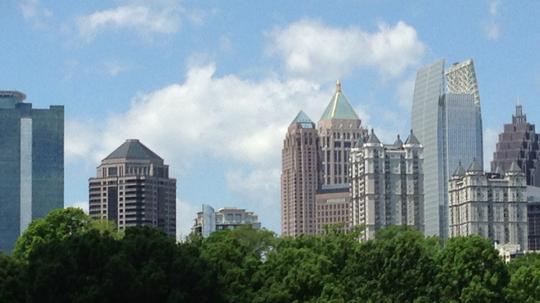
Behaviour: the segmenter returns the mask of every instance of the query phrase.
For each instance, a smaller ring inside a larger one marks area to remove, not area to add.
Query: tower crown
[[[329,104],[323,114],[320,120],[345,119],[351,119],[358,120],[359,118],[352,106],[342,92],[341,82],[338,80],[336,83],[336,90]]]

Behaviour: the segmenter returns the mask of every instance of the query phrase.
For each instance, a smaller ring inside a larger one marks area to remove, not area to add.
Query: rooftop
[[[347,99],[342,92],[341,84],[338,80],[336,83],[336,90],[329,104],[323,114],[320,120],[345,119],[351,119],[358,120],[359,118],[355,112],[353,108]]]
[[[138,140],[136,139],[128,139],[120,146],[103,160],[120,159],[126,159],[149,160],[158,160],[163,161],[163,159],[156,154]]]

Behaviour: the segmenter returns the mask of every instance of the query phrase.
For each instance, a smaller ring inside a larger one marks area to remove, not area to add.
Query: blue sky
[[[497,134],[509,119],[519,98],[531,122],[540,122],[540,34],[538,20],[540,1],[332,1],[236,1],[121,0],[114,1],[1,0],[0,25],[0,88],[23,90],[36,108],[63,103],[66,111],[65,204],[84,206],[87,202],[87,179],[93,175],[100,160],[128,138],[138,138],[166,160],[178,181],[179,229],[185,235],[200,204],[244,207],[258,213],[264,226],[279,232],[279,183],[281,147],[287,125],[301,108],[316,122],[332,96],[335,79],[341,79],[345,93],[367,126],[373,127],[382,139],[390,142],[397,133],[406,134],[410,126],[410,108],[415,72],[418,67],[443,57],[448,64],[470,58],[475,60],[483,112],[486,161],[491,159]]]

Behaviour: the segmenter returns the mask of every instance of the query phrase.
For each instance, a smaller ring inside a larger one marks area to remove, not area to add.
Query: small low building
[[[193,233],[199,234],[205,237],[209,236],[212,232],[221,230],[234,229],[245,225],[249,225],[254,229],[261,229],[261,224],[257,215],[253,212],[247,211],[243,209],[232,207],[219,208],[217,212],[210,205],[202,204],[202,211],[198,212],[192,230]]]

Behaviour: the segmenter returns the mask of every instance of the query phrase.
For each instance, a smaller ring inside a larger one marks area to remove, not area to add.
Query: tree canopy
[[[0,255],[0,302],[218,302],[290,303],[297,302],[540,302],[540,256],[532,253],[505,264],[488,240],[476,236],[452,238],[442,246],[437,238],[426,238],[418,231],[404,227],[390,227],[379,231],[374,240],[359,242],[359,231],[344,233],[337,229],[328,229],[325,234],[314,236],[278,237],[270,231],[253,229],[247,226],[238,229],[215,232],[207,238],[193,235],[181,243],[159,231],[149,227],[128,228],[124,233],[118,233],[110,223],[95,222],[78,209],[55,210],[46,218],[33,222],[17,243],[13,256]]]

